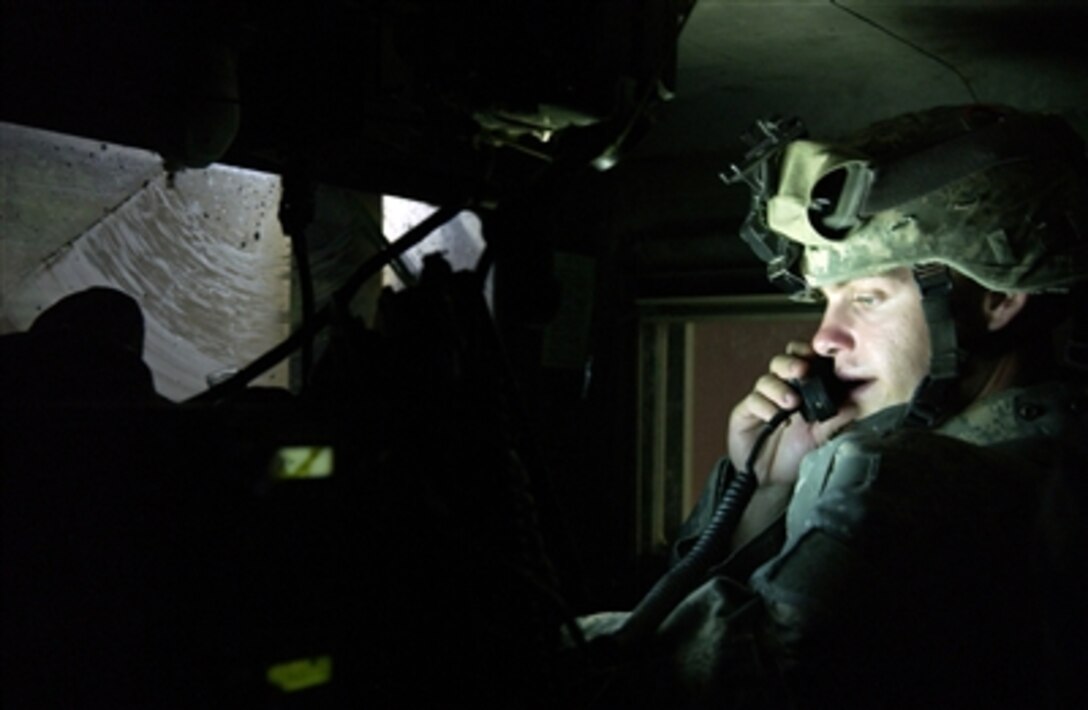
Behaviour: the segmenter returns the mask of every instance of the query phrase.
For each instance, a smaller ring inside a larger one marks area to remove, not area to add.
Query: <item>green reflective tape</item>
[[[299,659],[273,665],[268,668],[266,676],[268,682],[284,692],[292,692],[327,683],[331,680],[332,670],[332,656],[319,656],[312,658]]]
[[[301,479],[324,478],[332,475],[334,468],[334,451],[332,446],[295,446],[293,447],[283,447],[277,450],[272,461],[272,476],[279,479]]]

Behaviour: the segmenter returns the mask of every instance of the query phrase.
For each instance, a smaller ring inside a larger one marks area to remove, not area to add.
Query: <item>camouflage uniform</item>
[[[715,570],[711,580],[688,597],[668,618],[659,633],[658,652],[671,670],[657,681],[662,704],[699,706],[734,700],[738,707],[819,706],[982,706],[990,703],[1017,706],[1044,702],[1071,682],[1060,675],[1068,660],[1055,657],[1063,621],[1044,614],[1055,591],[1038,505],[1056,473],[1081,472],[1088,442],[1088,389],[1050,383],[1000,393],[945,423],[939,431],[897,430],[898,408],[874,415],[810,454],[803,461],[792,499],[781,519]],[[732,471],[721,464],[676,544],[681,551],[709,519],[717,493]],[[754,563],[774,554],[746,578]]]
[[[1053,506],[1070,492],[1083,497],[1088,447],[1088,386],[1052,382],[1002,391],[942,420],[936,429],[903,428],[905,405],[887,409],[858,422],[803,459],[791,500],[777,522],[709,572],[708,580],[675,608],[658,630],[648,652],[614,688],[617,702],[666,707],[863,707],[1066,706],[1086,699],[1072,652],[1079,652],[1085,627],[1082,599],[1084,508]],[[947,107],[893,119],[838,145],[795,140],[785,150],[776,194],[764,203],[766,228],[803,248],[801,267],[808,287],[818,287],[905,266],[941,263],[996,291],[1065,292],[1088,277],[1088,240],[1081,234],[1088,193],[1082,154],[1062,157],[1061,144],[964,174],[930,156],[903,171],[914,181],[930,167],[952,178],[871,213],[830,211],[822,180],[860,185],[899,159],[995,122],[988,112]],[[674,546],[674,559],[683,555],[710,520],[733,471],[723,458]],[[1052,129],[1051,119],[1008,112],[1001,114],[1029,138]],[[585,620],[590,637],[618,623],[616,617]],[[847,188],[840,199],[864,205],[874,193]]]

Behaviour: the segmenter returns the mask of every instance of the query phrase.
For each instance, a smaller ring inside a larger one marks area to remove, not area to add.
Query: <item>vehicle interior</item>
[[[521,0],[288,0],[270,4],[233,0],[1,0],[0,22],[0,356],[3,363],[3,617],[5,693],[16,707],[243,705],[277,707],[457,705],[562,706],[587,675],[569,637],[575,616],[634,606],[667,565],[670,542],[724,448],[727,413],[784,340],[810,333],[819,311],[780,292],[740,234],[751,193],[728,177],[745,159],[757,121],[796,116],[811,136],[836,137],[895,114],[946,104],[999,104],[1059,114],[1088,137],[1088,3],[1034,0]],[[98,286],[125,292],[141,312],[139,359],[97,347],[112,315],[89,302],[86,324],[47,328],[42,314],[60,299]]]

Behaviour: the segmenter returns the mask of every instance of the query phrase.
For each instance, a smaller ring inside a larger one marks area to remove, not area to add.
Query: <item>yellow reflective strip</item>
[[[327,683],[331,680],[332,670],[332,661],[331,656],[320,656],[312,658],[300,659],[273,665],[268,668],[266,676],[268,682],[285,692],[292,692]]]
[[[272,465],[272,473],[275,478],[286,479],[296,479],[321,478],[331,476],[334,469],[334,452],[333,447],[325,446],[311,446],[307,447],[283,447],[277,450]]]

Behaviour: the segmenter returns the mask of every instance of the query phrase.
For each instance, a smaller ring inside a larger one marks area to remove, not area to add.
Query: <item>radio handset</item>
[[[849,390],[848,385],[835,375],[833,358],[825,357],[816,357],[809,360],[809,369],[804,378],[791,380],[788,382],[800,395],[802,402],[798,410],[807,422],[821,422],[831,418],[837,414],[839,405],[845,398]]]

